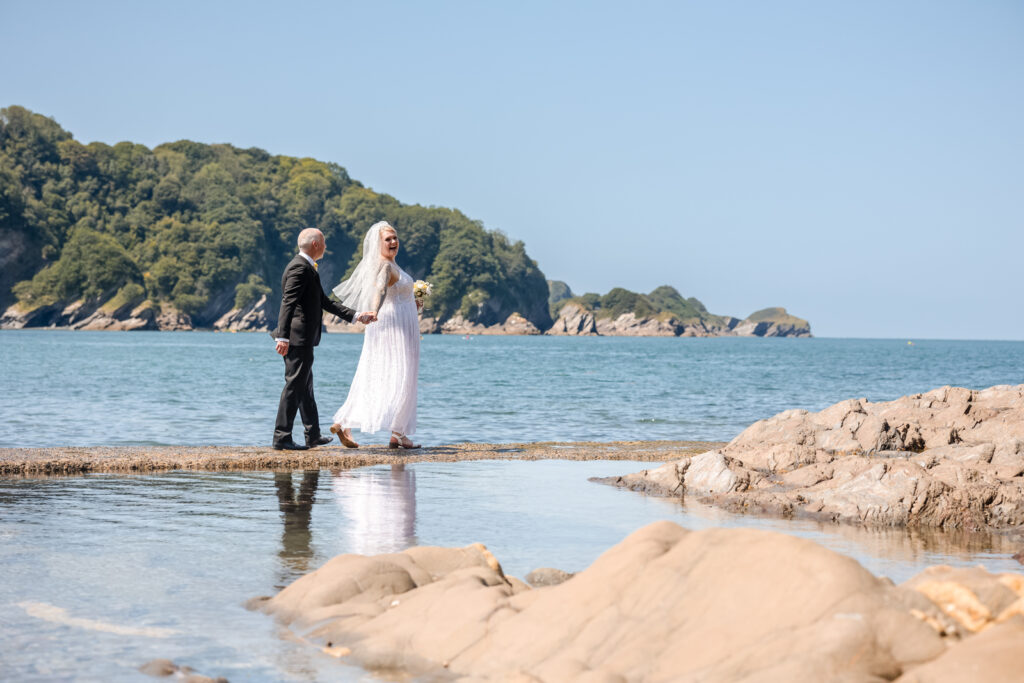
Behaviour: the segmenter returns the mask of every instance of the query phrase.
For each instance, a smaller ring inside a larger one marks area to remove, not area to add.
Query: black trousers
[[[273,443],[278,444],[291,438],[296,411],[300,414],[304,428],[305,440],[308,443],[320,437],[319,418],[314,396],[312,370],[314,359],[313,346],[291,346],[284,357],[285,371],[285,386],[281,393],[275,427]]]

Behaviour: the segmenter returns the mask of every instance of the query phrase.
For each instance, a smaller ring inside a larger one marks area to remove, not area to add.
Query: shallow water
[[[602,552],[648,522],[669,518],[692,530],[722,525],[768,529],[807,537],[856,558],[873,572],[901,582],[930,564],[983,565],[994,571],[1020,571],[1004,538],[998,536],[883,530],[739,516],[691,504],[645,496],[586,481],[590,476],[608,476],[650,467],[651,463],[554,461],[476,461],[369,467],[353,471],[269,472],[176,472],[138,476],[98,474],[79,477],[34,479],[0,478],[0,668],[0,680],[150,680],[135,669],[152,658],[166,657],[211,676],[225,676],[233,681],[365,680],[368,675],[286,638],[267,616],[243,609],[246,599],[272,593],[340,552],[389,552],[417,544],[458,546],[481,541],[495,553],[507,573],[521,577],[540,565],[575,571],[585,568]]]
[[[851,396],[887,400],[949,384],[972,387],[1024,383],[1024,342],[865,340],[850,339],[463,337],[430,334],[422,339],[418,438],[428,444],[565,440],[729,440],[753,422],[790,408],[820,409]],[[184,445],[252,445],[269,443],[283,378],[283,365],[267,335],[200,332],[85,332],[22,330],[0,332],[0,446],[151,444]],[[314,377],[322,424],[326,425],[345,398],[362,343],[361,335],[331,334],[317,350]],[[381,443],[387,434],[365,438],[366,443]]]

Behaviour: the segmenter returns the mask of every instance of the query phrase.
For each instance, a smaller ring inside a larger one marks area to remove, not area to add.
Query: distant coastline
[[[435,285],[421,332],[450,334],[608,336],[811,336],[810,324],[780,308],[765,308],[744,318],[710,313],[696,297],[685,298],[668,285],[644,295],[617,287],[603,295],[588,293],[576,297],[566,283],[547,279],[523,245],[454,209],[409,205],[365,187],[340,166],[311,159],[273,155],[261,149],[180,140],[150,148],[129,142],[80,144],[54,120],[17,106],[0,109],[0,176],[11,190],[0,197],[0,329],[61,328],[76,330],[181,330],[266,331],[274,328],[280,301],[280,273],[294,253],[298,231],[315,225],[327,237],[328,251],[319,268],[325,287],[342,280],[360,256],[363,235],[372,223],[385,218],[397,227],[403,244],[399,262],[408,273]],[[334,319],[327,324],[340,332],[350,329]]]

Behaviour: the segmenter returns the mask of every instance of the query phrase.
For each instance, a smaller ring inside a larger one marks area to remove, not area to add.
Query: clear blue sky
[[[0,105],[18,104],[53,117],[83,142],[131,140],[151,146],[178,139],[219,142],[336,162],[367,185],[409,203],[452,206],[523,242],[549,278],[566,280],[577,293],[623,287],[644,292],[665,283],[702,300],[712,312],[741,316],[777,304],[810,321],[817,336],[1024,339],[1024,3],[1014,1],[686,2],[645,3],[451,2],[268,3],[251,2],[61,2],[0,0]]]

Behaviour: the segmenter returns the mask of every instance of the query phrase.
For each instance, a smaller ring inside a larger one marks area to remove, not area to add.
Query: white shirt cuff
[[[289,342],[289,339],[285,338],[275,338],[275,342]]]

